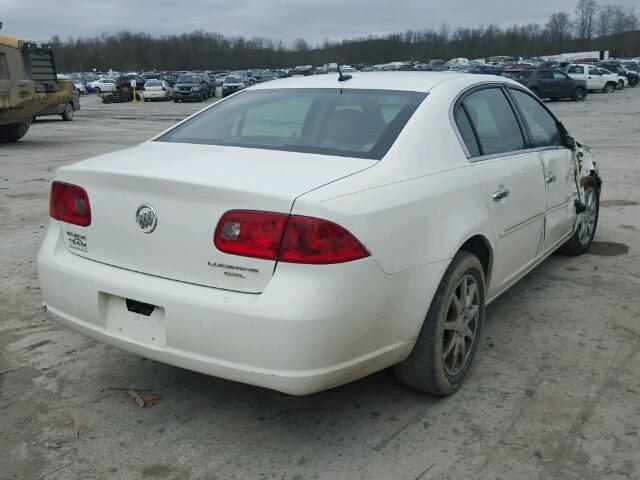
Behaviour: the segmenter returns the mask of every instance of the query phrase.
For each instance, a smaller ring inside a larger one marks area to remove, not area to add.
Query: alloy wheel
[[[471,355],[476,337],[480,310],[480,301],[478,284],[474,276],[470,274],[465,274],[458,283],[450,299],[444,326],[442,357],[445,370],[449,376],[456,376],[464,369]]]
[[[582,216],[578,224],[578,238],[581,244],[584,245],[588,244],[594,232],[596,223],[597,213],[597,205],[596,194],[593,189],[588,189],[585,194],[585,201],[586,209],[582,214]]]

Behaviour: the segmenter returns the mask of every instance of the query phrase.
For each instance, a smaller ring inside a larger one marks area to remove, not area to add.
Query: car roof
[[[426,72],[412,71],[406,72],[397,71],[393,72],[349,72],[352,78],[346,81],[339,82],[337,72],[323,75],[300,76],[285,78],[273,82],[263,83],[250,88],[251,90],[293,88],[330,88],[353,89],[371,89],[428,92],[438,85],[464,79],[463,83],[471,85],[475,83],[483,83],[489,79],[496,82],[512,83],[506,78],[490,75],[476,75],[459,72]]]

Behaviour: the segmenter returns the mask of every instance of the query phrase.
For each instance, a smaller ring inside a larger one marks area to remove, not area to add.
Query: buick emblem
[[[137,209],[136,214],[136,223],[142,232],[146,234],[152,233],[155,229],[157,225],[157,215],[153,207],[147,204],[143,204]]]

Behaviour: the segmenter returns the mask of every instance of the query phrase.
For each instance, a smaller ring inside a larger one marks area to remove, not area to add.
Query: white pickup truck
[[[567,74],[574,79],[578,80],[582,80],[586,82],[588,91],[601,91],[605,93],[612,93],[619,85],[617,75],[611,74],[608,75],[603,73],[600,69],[592,65],[586,64],[571,64],[566,69]]]

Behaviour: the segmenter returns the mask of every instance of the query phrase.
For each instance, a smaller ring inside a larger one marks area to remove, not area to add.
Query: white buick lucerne
[[[558,248],[575,255],[588,251],[598,220],[600,182],[589,150],[574,140],[540,100],[516,82],[496,76],[427,72],[372,72],[340,78],[336,75],[300,77],[262,84],[237,93],[205,109],[140,146],[86,160],[57,170],[50,194],[50,224],[38,258],[45,308],[55,322],[130,352],[195,371],[299,395],[331,388],[393,365],[397,377],[406,385],[436,395],[447,395],[459,388],[469,369],[477,347],[487,305]]]

